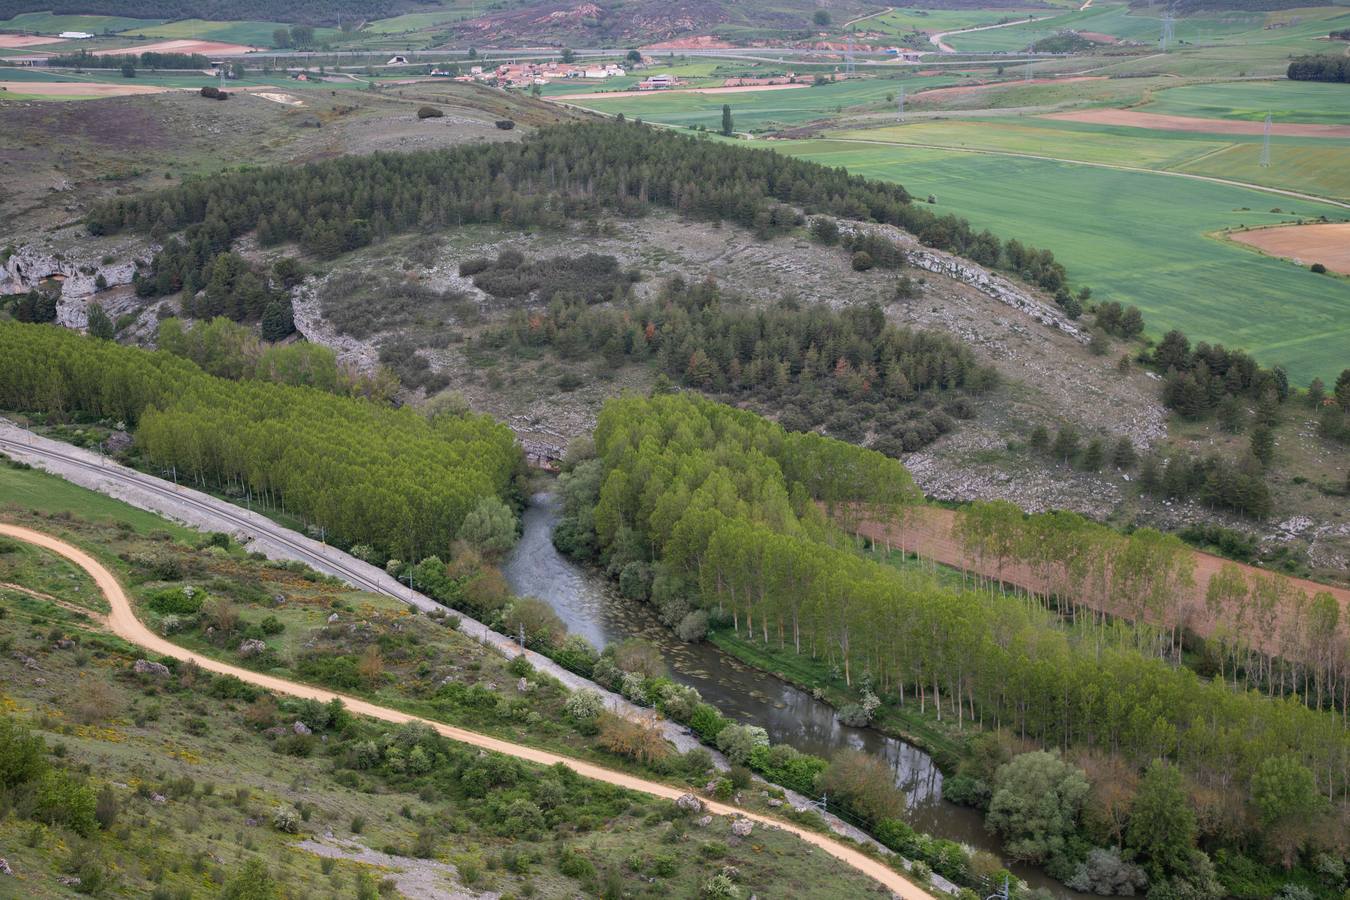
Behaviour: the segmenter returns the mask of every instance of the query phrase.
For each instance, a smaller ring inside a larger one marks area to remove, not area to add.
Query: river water
[[[560,514],[559,504],[553,493],[536,494],[523,514],[523,536],[502,569],[514,594],[537,597],[549,603],[570,632],[582,636],[597,648],[637,635],[659,646],[674,680],[697,688],[703,697],[734,721],[764,726],[773,742],[790,744],[799,750],[828,758],[841,747],[863,750],[885,759],[894,771],[897,785],[906,793],[909,822],[915,829],[1002,855],[998,842],[987,832],[977,811],[942,800],[942,774],[929,756],[917,747],[867,728],[855,728],[840,724],[831,706],[765,672],[743,664],[708,643],[689,644],[678,640],[647,605],[623,598],[603,574],[577,565],[557,552],[550,537]],[[1018,866],[1013,869],[1034,887],[1048,887],[1059,897],[1078,897],[1035,869]]]

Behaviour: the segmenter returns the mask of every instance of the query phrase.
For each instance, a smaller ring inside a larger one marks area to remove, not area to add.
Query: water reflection
[[[598,648],[632,636],[641,636],[660,647],[674,680],[697,688],[704,698],[732,719],[765,727],[774,743],[787,743],[802,751],[826,757],[844,746],[865,751],[887,760],[906,796],[911,824],[917,829],[999,854],[998,844],[986,831],[977,812],[942,800],[942,774],[927,754],[918,748],[869,729],[842,725],[831,706],[765,672],[749,667],[706,643],[690,644],[679,641],[647,605],[623,598],[602,574],[577,566],[557,553],[550,536],[560,514],[558,499],[549,492],[536,495],[523,515],[523,536],[502,570],[515,594],[539,597],[549,603],[571,632],[582,636]],[[1051,886],[1059,896],[1076,896],[1033,870],[1017,872],[1034,886]]]

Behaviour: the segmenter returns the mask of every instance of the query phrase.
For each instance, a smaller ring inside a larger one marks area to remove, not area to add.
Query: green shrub
[[[172,614],[179,615],[193,615],[199,612],[208,596],[206,591],[186,585],[180,588],[169,588],[154,592],[147,598],[146,603],[151,610],[162,615]]]

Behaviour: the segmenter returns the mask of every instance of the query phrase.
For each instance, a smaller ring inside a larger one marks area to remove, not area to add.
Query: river
[[[551,533],[560,515],[559,503],[553,493],[536,494],[523,514],[523,536],[502,569],[514,594],[537,597],[549,603],[570,632],[584,637],[597,648],[637,635],[660,647],[674,680],[697,688],[703,697],[731,719],[764,727],[774,742],[790,744],[799,750],[828,758],[838,749],[847,747],[863,750],[885,759],[895,772],[896,783],[906,794],[909,823],[917,829],[1003,856],[997,840],[987,832],[977,811],[942,800],[942,773],[927,754],[915,746],[870,729],[845,726],[839,722],[833,707],[769,674],[742,663],[707,643],[689,644],[678,640],[647,605],[621,597],[612,583],[599,572],[579,566],[558,553],[552,544]],[[1029,867],[1017,866],[1012,869],[1034,887],[1046,887],[1063,898],[1082,897]]]

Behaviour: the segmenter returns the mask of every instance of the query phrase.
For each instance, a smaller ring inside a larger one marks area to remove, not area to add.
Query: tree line
[[[1339,602],[1328,590],[1309,595],[1280,573],[1249,572],[1229,562],[1202,584],[1196,584],[1193,552],[1180,538],[1144,528],[1125,535],[1068,511],[1027,514],[1006,501],[976,502],[963,509],[955,534],[968,556],[994,568],[995,578],[985,586],[999,585],[1008,566],[1020,566],[1040,582],[1039,598],[1071,622],[1095,631],[1105,640],[1121,641],[1147,655],[1155,655],[1181,665],[1193,618],[1210,618],[1213,631],[1201,638],[1201,672],[1229,679],[1235,689],[1260,688],[1278,696],[1295,696],[1316,709],[1340,709],[1343,717],[1350,713],[1350,650]],[[1122,618],[1129,627],[1111,628],[1112,617]]]
[[[668,280],[653,299],[637,302],[623,294],[617,305],[590,306],[588,296],[560,292],[546,308],[517,311],[479,338],[479,347],[520,354],[533,347],[549,347],[565,359],[599,358],[611,367],[633,362],[650,364],[676,383],[779,412],[779,419],[789,431],[807,431],[822,426],[839,438],[860,444],[872,431],[874,448],[893,456],[923,447],[974,414],[967,396],[981,393],[997,382],[995,370],[979,363],[968,349],[946,334],[889,325],[879,304],[865,304],[840,310],[788,300],[761,307],[720,289],[712,280],[690,283],[678,277]]]
[[[296,239],[307,253],[326,259],[408,230],[488,223],[517,227],[558,228],[571,221],[593,219],[605,211],[637,217],[654,205],[694,218],[738,223],[767,238],[804,224],[798,209],[900,226],[916,234],[927,245],[960,254],[979,252],[983,263],[1011,267],[1034,255],[1040,285],[1053,292],[1065,284],[1065,272],[1049,253],[976,233],[966,220],[915,205],[903,187],[778,154],[702,140],[624,121],[556,125],[538,130],[523,141],[468,145],[444,150],[338,158],[297,167],[276,167],[197,179],[139,198],[118,199],[97,205],[85,220],[92,234],[107,234],[126,228],[167,233],[191,226],[208,229],[218,250],[227,249],[230,240],[254,229],[264,247]]]
[[[1317,55],[1297,58],[1290,63],[1286,73],[1290,80],[1350,83],[1350,59],[1341,56],[1327,55]]]
[[[118,69],[129,64],[151,69],[181,69],[200,70],[208,68],[211,62],[204,55],[149,51],[136,54],[95,55],[82,49],[77,53],[49,57],[46,64],[50,66],[74,68],[97,68]]]
[[[816,435],[791,435],[764,419],[688,395],[610,400],[596,423],[594,459],[578,465],[572,475],[593,489],[573,491],[563,534],[612,570],[645,567],[648,599],[661,607],[677,595],[726,623],[740,638],[777,652],[808,656],[837,667],[846,683],[867,687],[887,702],[930,710],[944,720],[1010,730],[1022,738],[1061,749],[1087,748],[1116,757],[1137,770],[1158,757],[1173,761],[1197,786],[1238,796],[1237,812],[1208,838],[1234,848],[1261,843],[1263,832],[1251,832],[1242,804],[1259,804],[1252,782],[1264,760],[1276,758],[1307,774],[1326,808],[1349,791],[1350,739],[1338,715],[1311,709],[1298,698],[1274,698],[1241,691],[1156,657],[1154,648],[1096,639],[1091,630],[1066,627],[1038,603],[1016,602],[987,591],[945,587],[930,576],[886,566],[857,554],[816,505],[832,508],[836,520],[895,519],[915,497],[907,473],[893,460]],[[1186,575],[1175,541],[1156,534],[1126,543],[1110,572],[1114,596],[1144,613],[1163,604]],[[1324,820],[1311,816],[1279,823],[1303,841],[1317,844]],[[992,528],[988,552],[997,552],[1005,538]]]
[[[363,542],[411,559],[454,541],[467,514],[486,496],[512,496],[524,460],[510,430],[486,416],[442,414],[428,420],[409,408],[396,409],[315,389],[260,381],[231,381],[208,375],[189,361],[166,352],[149,353],[46,326],[0,323],[0,406],[60,415],[83,414],[134,424],[137,446],[147,465],[200,487],[228,492],[305,518],[316,531],[345,545]]]
[[[138,296],[147,298],[183,292],[182,310],[191,317],[206,319],[222,316],[238,321],[260,321],[264,338],[270,341],[279,340],[294,332],[293,309],[289,290],[303,280],[305,273],[297,261],[290,256],[277,260],[269,270],[258,267],[229,249],[229,238],[210,228],[192,229],[186,242],[171,236],[152,259],[149,272],[135,271],[132,283]]]

